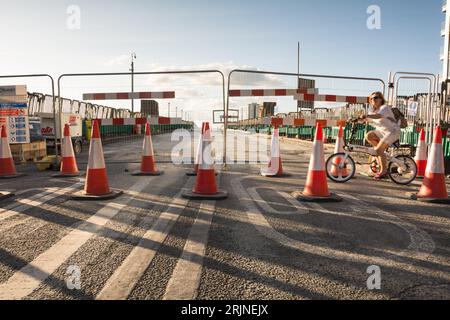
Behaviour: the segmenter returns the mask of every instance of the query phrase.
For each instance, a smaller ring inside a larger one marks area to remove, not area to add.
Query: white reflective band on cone
[[[9,143],[7,138],[1,138],[2,140],[2,147],[0,151],[0,159],[7,159],[12,158],[11,149],[10,151]]]
[[[341,137],[342,138],[338,138],[338,143],[336,144],[334,152],[335,154],[340,153],[344,153],[344,147],[345,143],[343,138]]]
[[[419,143],[417,149],[418,151],[415,159],[416,161],[427,160],[427,147],[425,141],[419,141]]]
[[[64,137],[63,139],[62,152],[62,156],[65,157],[74,157],[74,153],[73,148],[72,141],[70,137]]]
[[[312,157],[310,161],[309,171],[325,171],[325,162],[323,146],[323,141],[315,141],[313,146],[313,150]]]
[[[88,169],[103,169],[105,168],[105,164],[103,150],[102,146],[101,141],[100,139],[92,139],[91,142],[89,156]]]
[[[203,152],[202,152],[200,161],[199,165],[199,169],[202,170],[209,170],[214,169],[214,160],[212,157],[212,145],[211,141],[208,140],[203,142]]]
[[[280,158],[280,154],[279,135],[279,129],[275,129],[274,133],[272,137],[272,144],[271,148],[272,148],[271,152],[272,154],[272,158]]]
[[[143,156],[154,156],[152,141],[151,137],[149,136],[145,136],[144,140],[143,151]]]
[[[444,159],[443,152],[443,148],[442,144],[439,144],[433,143],[428,161],[426,171],[427,173],[440,174],[445,174],[445,168],[443,160]]]

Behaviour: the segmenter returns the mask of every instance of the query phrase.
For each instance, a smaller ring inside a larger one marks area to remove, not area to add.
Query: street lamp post
[[[131,89],[133,95],[134,93],[134,62],[136,58],[137,58],[136,53],[132,53],[131,56],[131,70],[130,68],[131,74]],[[134,100],[132,96],[131,102],[132,106],[131,105],[132,113],[134,113]]]

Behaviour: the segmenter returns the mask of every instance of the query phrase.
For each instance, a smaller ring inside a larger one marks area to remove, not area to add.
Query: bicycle
[[[356,145],[354,144],[355,136],[358,129],[356,124],[360,121],[356,119],[352,119],[348,123],[352,124],[350,138],[345,142],[344,153],[338,153],[331,156],[326,163],[326,169],[328,178],[337,183],[345,183],[353,179],[356,173],[356,164],[350,154],[355,152],[364,153],[373,157],[378,157],[377,153],[374,148]],[[388,176],[393,182],[399,185],[409,185],[417,178],[417,166],[414,159],[410,155],[400,154],[396,155],[396,151],[400,150],[400,143],[398,141],[391,146],[390,145],[391,153],[386,152],[388,163]],[[378,161],[374,160],[370,165],[370,168],[375,174],[379,167]]]

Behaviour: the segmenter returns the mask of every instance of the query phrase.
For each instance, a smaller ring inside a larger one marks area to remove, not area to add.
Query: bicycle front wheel
[[[408,156],[401,155],[396,157],[390,162],[388,172],[389,176],[394,183],[401,185],[408,185],[412,183],[416,178],[418,169],[415,161],[412,157]]]
[[[344,153],[333,154],[327,161],[326,164],[326,169],[328,178],[333,181],[337,183],[345,183],[351,180],[355,176],[356,170],[356,165],[353,159],[348,155]]]

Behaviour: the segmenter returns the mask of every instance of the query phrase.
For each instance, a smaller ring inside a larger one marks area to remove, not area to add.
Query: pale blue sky
[[[439,73],[442,67],[438,57],[442,44],[440,29],[443,18],[441,0],[347,0],[335,1],[243,0],[239,1],[173,0],[155,1],[133,0],[72,0],[10,1],[0,0],[2,10],[0,22],[3,44],[0,53],[0,74],[13,74],[43,72],[55,75],[70,72],[91,72],[128,71],[128,53],[135,51],[138,56],[136,67],[138,71],[148,71],[155,68],[192,68],[214,67],[220,68],[247,67],[296,73],[296,47],[299,40],[302,48],[301,69],[305,73],[351,75],[387,78],[389,71],[406,70]],[[128,79],[113,81],[102,79],[103,87],[92,84],[83,89],[84,82],[73,84],[67,94],[72,98],[80,98],[81,91],[128,89]],[[370,31],[366,26],[368,5],[380,5],[382,29]],[[81,12],[81,30],[69,30],[66,25],[68,5],[79,5]],[[190,81],[178,79],[178,85],[186,87]],[[147,82],[138,80],[137,87],[146,88]],[[187,110],[196,103],[183,103]]]

